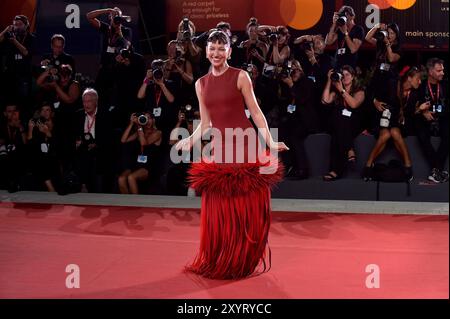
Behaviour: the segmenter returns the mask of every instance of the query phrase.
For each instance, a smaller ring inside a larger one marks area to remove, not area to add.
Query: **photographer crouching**
[[[59,183],[60,179],[59,169],[57,161],[57,155],[54,131],[54,112],[52,104],[45,103],[28,122],[28,132],[27,136],[29,152],[30,165],[33,175],[36,179],[37,187],[40,191],[41,187],[45,185],[46,190],[49,192],[55,192],[55,183]]]
[[[10,192],[15,192],[21,190],[20,180],[23,175],[26,166],[25,159],[26,159],[25,148],[27,141],[26,136],[26,132],[22,124],[20,117],[20,112],[16,104],[7,104],[4,109],[3,114],[4,118],[1,119],[0,124],[0,174],[2,177],[0,180],[0,188],[6,188]]]
[[[361,127],[359,109],[365,98],[364,88],[357,86],[356,71],[350,66],[345,66],[340,70],[331,69],[328,74],[328,79],[322,97],[322,103],[330,107],[332,111],[330,133],[331,137],[330,148],[330,169],[328,173],[322,177],[324,181],[334,181],[342,177],[345,171],[348,153],[352,146],[354,138],[360,133]]]
[[[121,194],[139,194],[139,190],[138,183],[148,180],[150,176],[150,172],[157,171],[157,167],[160,159],[160,147],[162,139],[162,132],[156,128],[154,117],[148,112],[142,113],[135,113],[131,115],[130,121],[128,126],[122,135],[121,142],[124,146],[123,150],[126,150],[125,154],[130,155],[124,164],[124,169],[118,178],[119,189]]]

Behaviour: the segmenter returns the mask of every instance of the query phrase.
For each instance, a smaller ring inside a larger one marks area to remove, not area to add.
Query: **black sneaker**
[[[364,180],[365,181],[371,181],[373,178],[373,166],[365,166],[362,173],[362,177]]]
[[[428,180],[433,182],[436,183],[440,183],[442,182],[442,178],[440,173],[438,169],[434,168],[431,171],[430,175],[428,176]]]
[[[449,178],[449,174],[448,171],[444,170],[440,171],[441,182],[448,182]]]
[[[411,166],[409,167],[404,167],[405,171],[405,174],[408,182],[411,182],[413,179],[413,170]]]

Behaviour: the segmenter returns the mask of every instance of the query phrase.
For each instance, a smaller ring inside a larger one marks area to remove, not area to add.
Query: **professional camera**
[[[175,62],[177,65],[181,65],[182,64],[185,62],[185,57],[184,59],[183,53],[180,48],[177,47],[176,49],[175,58]]]
[[[182,23],[182,32],[183,36],[182,37],[183,41],[187,41],[191,39],[192,36],[189,24],[189,19],[187,18],[183,18]]]
[[[125,48],[120,50],[120,55],[121,55],[123,59],[129,59],[131,57],[132,53],[130,48]]]
[[[144,113],[135,113],[135,115],[137,118],[138,124],[142,126],[148,125],[147,124],[149,120],[148,115],[149,114]]]
[[[163,78],[164,74],[163,67],[164,69],[164,61],[159,59],[158,60],[154,60],[151,65],[151,69],[153,74],[153,78],[156,80],[160,80]]]
[[[278,77],[281,79],[283,79],[291,76],[292,72],[292,61],[288,60],[287,63],[284,64],[279,73]]]
[[[345,14],[345,12],[344,12],[340,14],[339,15],[339,16],[336,22],[336,24],[340,27],[344,26],[347,22],[347,18]]]
[[[60,77],[58,73],[58,69],[56,68],[51,68],[52,71],[49,74],[45,79],[45,80],[47,83],[58,82],[60,79]]]
[[[35,114],[31,120],[35,125],[45,124],[44,123],[46,122],[46,118],[39,115],[41,114],[38,113],[36,114]]]
[[[339,72],[334,70],[331,74],[330,77],[331,81],[334,82],[338,82],[342,80],[343,78],[343,74]]]
[[[270,42],[274,42],[278,40],[279,36],[278,33],[271,33],[268,37]]]
[[[122,24],[126,22],[130,23],[131,21],[131,17],[129,16],[118,15],[114,17],[113,20],[115,24]]]
[[[374,36],[376,40],[380,42],[384,41],[384,39],[388,37],[388,32],[383,30],[380,30],[376,32]]]
[[[4,33],[4,38],[7,40],[14,38],[14,36],[13,32],[8,31]]]
[[[90,145],[95,143],[95,139],[94,138],[90,132],[86,132],[88,133],[84,133],[81,137],[81,140],[82,144],[86,145]]]
[[[390,106],[386,104],[384,104],[385,109],[382,113],[382,115],[380,119],[380,127],[388,128],[390,126],[391,112],[389,108],[390,108]]]

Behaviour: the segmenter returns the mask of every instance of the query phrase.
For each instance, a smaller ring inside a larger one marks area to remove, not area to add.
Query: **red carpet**
[[[272,224],[269,239],[272,251],[272,268],[269,273],[239,281],[208,280],[182,272],[183,266],[192,260],[198,248],[199,228],[199,210],[27,204],[1,203],[0,208],[0,298],[449,298],[449,239],[448,216],[337,214],[297,213],[273,213]],[[77,264],[80,268],[80,289],[68,289],[65,285],[67,275],[65,271],[68,264]],[[377,264],[380,270],[380,288],[366,288],[366,266],[370,264]]]

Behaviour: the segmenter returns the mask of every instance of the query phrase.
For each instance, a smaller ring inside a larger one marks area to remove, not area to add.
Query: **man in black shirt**
[[[428,74],[428,80],[424,81],[419,89],[419,100],[418,107],[416,107],[414,121],[417,136],[419,140],[425,156],[431,168],[431,172],[428,178],[431,182],[439,183],[448,181],[448,172],[445,168],[446,161],[449,153],[449,118],[448,83],[443,81],[444,73],[443,61],[437,58],[432,58],[428,60],[426,65]],[[440,145],[436,151],[431,144],[431,135],[435,135],[441,138]]]
[[[325,40],[326,45],[331,45],[337,41],[336,60],[336,68],[338,69],[345,65],[349,65],[356,69],[358,56],[357,53],[364,39],[364,30],[362,26],[355,24],[355,13],[353,8],[349,6],[343,6],[333,17],[333,22],[329,32]]]
[[[59,34],[54,34],[51,39],[51,51],[53,52],[47,54],[43,56],[43,58],[41,62],[41,66],[46,67],[50,65],[59,69],[63,64],[70,65],[72,68],[72,74],[75,74],[75,62],[73,57],[69,54],[64,51],[65,43],[65,39],[63,35]]]
[[[26,113],[30,113],[31,102],[32,56],[32,48],[34,36],[29,31],[29,25],[28,18],[23,15],[18,15],[14,18],[13,23],[0,33],[0,50],[2,57],[0,59],[3,63],[0,66],[0,97],[17,102],[22,104],[22,111]]]

